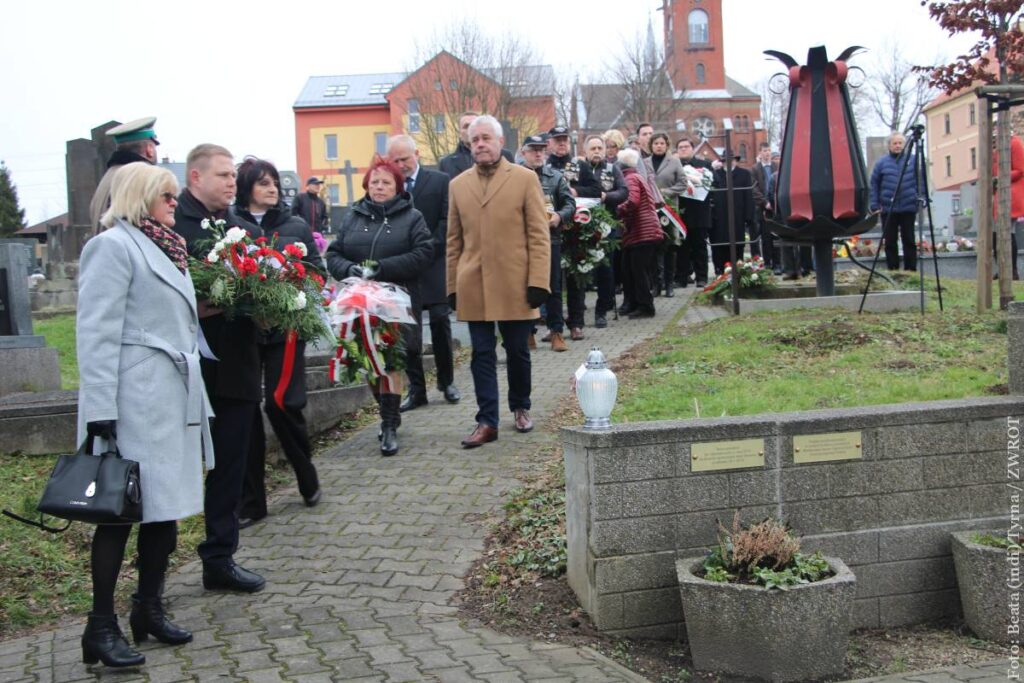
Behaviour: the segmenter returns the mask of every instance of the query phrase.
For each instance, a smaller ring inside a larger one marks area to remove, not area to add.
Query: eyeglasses
[[[177,203],[177,199],[174,193],[170,192],[164,192],[160,195],[168,204],[173,203]]]

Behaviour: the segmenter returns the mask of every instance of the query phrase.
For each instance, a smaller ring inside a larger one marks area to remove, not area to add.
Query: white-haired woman
[[[80,378],[78,440],[115,440],[123,457],[139,462],[144,514],[138,536],[139,587],[133,597],[130,626],[136,644],[152,635],[163,643],[180,644],[192,641],[192,634],[167,621],[160,595],[169,557],[176,545],[177,520],[203,510],[202,454],[210,468],[213,464],[208,420],[212,417],[199,368],[197,341],[198,316],[193,286],[188,272],[185,240],[172,230],[178,185],[170,171],[144,163],[131,163],[118,170],[112,182],[111,205],[100,221],[105,229],[89,241],[82,252],[76,330]],[[143,665],[146,657],[131,647],[119,627],[114,610],[114,592],[131,525],[97,525],[90,554],[94,604],[81,640],[84,663],[118,667]]]
[[[655,313],[652,291],[653,279],[656,267],[657,250],[663,240],[663,233],[656,213],[652,189],[648,184],[644,173],[638,172],[637,167],[642,162],[639,151],[625,148],[617,156],[628,190],[627,199],[618,206],[618,217],[622,219],[623,285],[624,303],[620,311],[632,318],[654,317]]]

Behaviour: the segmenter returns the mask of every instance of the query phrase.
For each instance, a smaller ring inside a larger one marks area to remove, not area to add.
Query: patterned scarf
[[[171,261],[184,275],[187,268],[187,257],[186,242],[184,238],[174,231],[165,227],[150,216],[143,216],[138,227]]]

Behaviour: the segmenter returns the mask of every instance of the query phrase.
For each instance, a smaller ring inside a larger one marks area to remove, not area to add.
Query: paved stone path
[[[1007,673],[1009,669],[1009,663],[1007,659],[1002,659],[955,667],[950,667],[874,678],[860,679],[851,683],[1004,683],[1009,680]]]
[[[0,681],[70,682],[103,679],[130,682],[223,681],[321,683],[333,681],[640,681],[645,680],[593,650],[504,635],[476,623],[460,620],[450,598],[463,587],[463,576],[482,552],[487,529],[477,520],[501,507],[523,463],[522,456],[556,440],[544,422],[560,402],[575,400],[569,392],[569,377],[594,343],[612,358],[662,329],[688,299],[693,289],[678,290],[675,299],[657,299],[659,314],[654,320],[612,321],[606,330],[587,329],[585,342],[571,342],[568,353],[554,354],[544,344],[533,356],[535,432],[523,436],[512,430],[510,414],[503,414],[500,441],[472,451],[463,451],[458,441],[471,430],[475,408],[468,366],[457,369],[456,381],[465,394],[461,405],[449,406],[433,391],[430,405],[403,416],[398,457],[380,458],[374,424],[317,459],[325,496],[318,508],[306,509],[293,488],[276,497],[266,521],[244,531],[238,560],[265,575],[268,588],[253,596],[203,591],[199,562],[189,563],[167,579],[167,595],[174,620],[195,632],[195,642],[178,648],[145,643],[146,667],[120,672],[82,665],[79,645],[82,623],[0,643]],[[1005,679],[1005,664],[1000,663],[870,680],[927,683],[991,683]],[[689,307],[682,325],[718,317],[716,310]]]
[[[559,403],[576,399],[569,392],[570,377],[594,343],[612,358],[663,328],[687,300],[688,289],[671,299],[656,299],[659,313],[655,319],[611,321],[607,329],[586,328],[586,341],[570,343],[570,352],[556,354],[544,343],[533,355],[533,416],[538,428],[526,435],[515,433],[509,411],[502,414],[499,441],[469,452],[458,444],[473,428],[475,407],[468,364],[457,370],[456,381],[465,396],[458,406],[447,405],[436,391],[430,393],[430,405],[405,414],[399,434],[401,452],[394,458],[380,457],[374,424],[317,459],[324,495],[319,507],[307,510],[293,489],[273,501],[268,519],[243,532],[238,562],[266,576],[267,589],[253,596],[203,591],[199,562],[190,563],[168,578],[166,595],[175,621],[195,632],[195,642],[178,648],[146,643],[147,665],[131,673],[88,668],[81,663],[80,624],[0,643],[0,681],[74,681],[116,677],[119,682],[229,681],[318,683],[336,681],[642,681],[640,677],[593,650],[508,636],[460,619],[449,600],[463,587],[463,576],[483,550],[487,528],[477,520],[502,506],[526,455],[557,438],[544,424]],[[505,389],[503,364],[499,369],[503,397]],[[593,296],[586,319],[592,322]]]

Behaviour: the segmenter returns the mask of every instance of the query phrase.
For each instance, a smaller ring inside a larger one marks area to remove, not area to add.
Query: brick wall
[[[699,556],[715,541],[716,519],[729,525],[737,508],[746,521],[772,515],[787,520],[804,539],[804,548],[836,555],[850,565],[858,580],[853,627],[882,627],[909,624],[959,612],[948,532],[1005,524],[1009,507],[1006,479],[1007,417],[1024,415],[1024,396],[1012,396],[753,416],[618,425],[604,433],[572,428],[562,429],[566,473],[569,582],[601,631],[642,637],[675,638],[682,634],[682,616],[674,564],[676,557]],[[764,467],[706,472],[690,471],[691,443],[764,438]],[[863,456],[857,460],[794,464],[793,436],[860,430]]]

